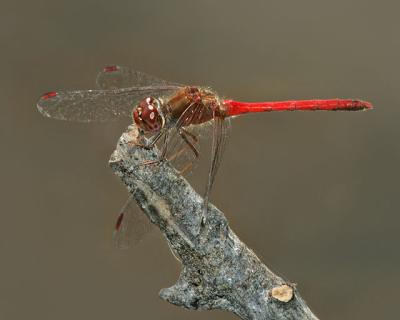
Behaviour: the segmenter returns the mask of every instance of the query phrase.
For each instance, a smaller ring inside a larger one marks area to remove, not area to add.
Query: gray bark
[[[259,259],[236,235],[230,228],[224,214],[209,203],[208,216],[205,226],[201,228],[202,207],[203,199],[178,172],[166,162],[156,165],[139,165],[146,161],[157,159],[158,151],[154,149],[149,150],[135,145],[139,136],[133,125],[120,138],[116,149],[110,158],[110,166],[125,184],[149,219],[161,230],[174,254],[182,263],[182,271],[175,285],[160,291],[160,297],[173,304],[189,309],[221,309],[231,311],[243,319],[317,319],[310,310],[294,285],[285,281],[270,271]]]

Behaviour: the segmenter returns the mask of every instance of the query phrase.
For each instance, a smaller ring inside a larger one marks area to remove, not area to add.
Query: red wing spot
[[[51,91],[53,92],[48,92],[42,95],[41,99],[45,100],[51,98],[55,97],[57,96],[57,92]]]
[[[119,67],[117,66],[106,66],[103,70],[103,72],[114,72],[119,70]]]
[[[119,230],[123,220],[124,214],[125,213],[121,213],[118,217],[115,227],[116,230]]]

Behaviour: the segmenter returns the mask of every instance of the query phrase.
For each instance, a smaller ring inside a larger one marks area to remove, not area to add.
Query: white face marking
[[[153,112],[151,112],[149,116],[152,121],[155,117],[155,113]]]
[[[149,97],[147,98],[146,99],[147,104],[150,104],[151,98]]]
[[[149,105],[148,108],[149,110],[153,110],[155,108],[151,105]]]

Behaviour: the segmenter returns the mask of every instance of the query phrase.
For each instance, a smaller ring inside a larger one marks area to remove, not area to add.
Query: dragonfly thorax
[[[133,118],[137,126],[145,132],[159,132],[163,127],[165,123],[165,120],[161,110],[162,101],[158,99],[151,97],[147,97],[141,101],[133,110]]]

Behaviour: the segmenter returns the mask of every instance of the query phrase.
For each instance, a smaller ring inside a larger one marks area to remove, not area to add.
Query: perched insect
[[[37,106],[40,112],[45,116],[58,119],[84,122],[97,121],[105,121],[125,117],[132,117],[134,122],[143,134],[151,134],[150,142],[144,147],[153,147],[156,143],[161,142],[161,155],[159,160],[149,162],[149,164],[166,159],[170,150],[177,150],[176,145],[178,140],[186,147],[184,152],[178,151],[171,156],[178,157],[190,153],[192,161],[198,159],[200,154],[198,147],[198,134],[196,129],[200,127],[212,128],[212,147],[211,162],[204,199],[204,222],[206,217],[210,193],[220,164],[227,138],[230,117],[248,113],[279,111],[314,111],[318,110],[333,111],[354,111],[371,109],[372,105],[368,102],[350,99],[308,100],[298,100],[274,102],[240,102],[222,99],[209,88],[183,85],[163,80],[125,67],[111,66],[103,69],[97,77],[98,90],[61,91],[55,91],[44,94],[38,101]],[[138,227],[145,231],[149,228],[143,226],[144,219],[134,225],[138,215],[134,214],[131,197],[122,210],[117,220],[116,227],[116,240],[121,245],[129,241],[131,227]],[[203,126],[209,122],[210,126]]]

